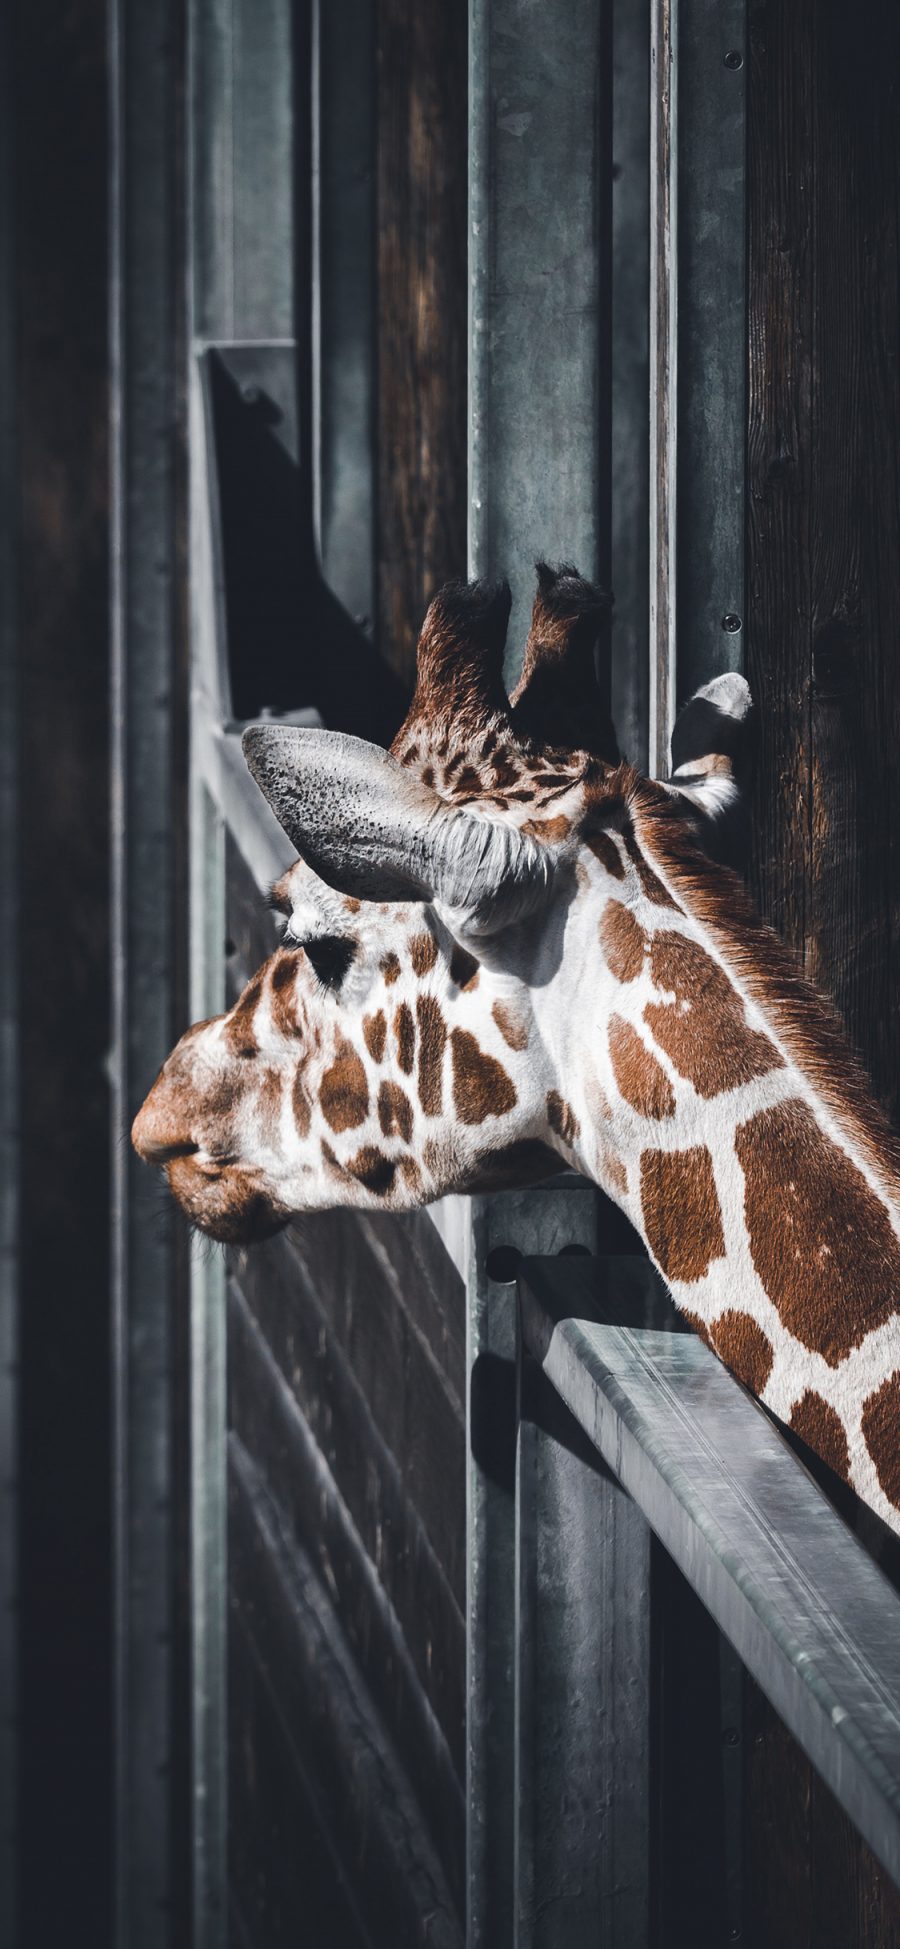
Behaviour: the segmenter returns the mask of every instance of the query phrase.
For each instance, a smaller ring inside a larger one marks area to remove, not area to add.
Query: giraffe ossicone
[[[252,1242],[307,1211],[343,1205],[405,1211],[450,1193],[529,1183],[571,1166],[594,1179],[627,1213],[689,1319],[746,1385],[900,1533],[900,1163],[896,1146],[829,1012],[755,913],[737,876],[720,862],[743,815],[740,782],[752,720],[746,683],[731,673],[702,688],[677,720],[670,781],[654,782],[619,762],[594,677],[594,647],[603,599],[571,569],[541,569],[521,681],[508,699],[500,675],[510,600],[505,585],[452,585],[432,602],[420,638],[415,698],[390,753],[335,732],[255,725],[244,736],[248,765],[300,856],[272,892],[285,924],[281,944],[226,1014],[188,1030],[164,1066],[133,1126],[137,1151],[165,1169],[173,1193],[195,1224],[219,1240]]]

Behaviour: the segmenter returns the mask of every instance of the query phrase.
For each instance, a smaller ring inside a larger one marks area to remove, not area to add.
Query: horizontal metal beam
[[[519,1278],[524,1343],[600,1454],[641,1510],[678,1566],[889,1874],[900,1882],[900,1598],[762,1411],[697,1336],[598,1322],[598,1285],[585,1261],[532,1261],[522,1266]]]

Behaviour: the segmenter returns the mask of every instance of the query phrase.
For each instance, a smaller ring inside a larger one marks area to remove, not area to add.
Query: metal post
[[[520,1351],[517,1482],[516,1949],[640,1949],[648,1943],[650,1860],[650,1530],[643,1517],[606,1469],[531,1357]]]
[[[513,585],[509,668],[520,666],[533,590],[535,557],[574,562],[586,576],[608,579],[610,548],[611,101],[612,69],[611,6],[585,0],[524,9],[513,0],[470,0],[469,270],[470,296],[469,556],[472,574],[508,574]]]
[[[516,1464],[516,1267],[522,1254],[553,1254],[571,1246],[591,1253],[597,1248],[597,1201],[591,1185],[573,1178],[564,1189],[539,1189],[472,1200],[468,1294],[467,1657],[467,1941],[470,1949],[502,1949],[513,1942],[514,1912],[516,1588],[515,1468]]]
[[[190,890],[190,1014],[197,1020],[225,1006],[225,824],[215,792],[217,739],[231,711],[214,505],[200,363],[209,341],[293,341],[295,321],[295,73],[294,12],[289,0],[192,0],[189,7],[188,260],[191,687]],[[227,1893],[227,1469],[225,1264],[222,1256],[194,1246],[190,1270],[191,1458],[191,1632],[193,1949],[225,1949],[229,1928]]]
[[[656,775],[668,775],[670,736],[678,705],[697,687],[723,670],[741,668],[744,607],[744,508],[746,429],[746,289],[745,144],[746,0],[653,0],[651,66],[650,738],[650,764]]]
[[[158,1188],[126,1142],[130,1120],[172,1043],[176,1020],[176,879],[174,838],[176,677],[177,229],[176,63],[178,56],[178,10],[173,0],[118,0],[111,10],[112,170],[111,346],[113,402],[112,491],[113,964],[115,1568],[115,1939],[122,1949],[168,1949],[173,1931],[173,1621],[175,1578],[173,1491],[174,1308],[177,1250],[174,1210],[160,1206]]]
[[[574,561],[585,575],[608,580],[610,549],[611,8],[590,0],[526,10],[511,0],[470,0],[469,111],[469,412],[470,574],[508,574],[514,589],[507,671],[517,674],[527,631],[536,558]],[[515,1315],[513,1288],[491,1278],[491,1253],[500,1243],[530,1252],[553,1252],[566,1243],[595,1243],[595,1199],[587,1188],[476,1201],[472,1213],[469,1285],[468,1666],[468,1941],[471,1949],[507,1949],[513,1938],[515,1539],[514,1535]]]

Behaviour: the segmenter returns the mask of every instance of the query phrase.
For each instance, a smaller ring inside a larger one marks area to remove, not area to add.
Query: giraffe
[[[432,601],[419,642],[415,697],[390,753],[336,732],[265,724],[244,733],[247,764],[300,856],[271,892],[285,926],[279,946],[227,1013],[189,1029],[168,1059],[133,1125],[140,1156],[164,1168],[176,1199],[198,1228],[225,1242],[264,1238],[300,1212],[343,1205],[406,1211],[448,1194],[536,1182],[565,1167],[588,1175],[625,1210],[687,1319],[745,1385],[900,1534],[900,1154],[828,1007],[814,994],[722,858],[741,810],[740,774],[749,735],[750,692],[735,674],[715,679],[686,704],[674,729],[671,779],[653,782],[617,759],[600,712],[592,658],[603,600],[573,569],[541,566],[521,680],[508,699],[500,676],[510,605],[507,586],[451,584]]]

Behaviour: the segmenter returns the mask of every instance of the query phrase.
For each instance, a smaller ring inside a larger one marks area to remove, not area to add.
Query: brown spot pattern
[[[281,1070],[274,1068],[268,1068],[263,1075],[258,1100],[258,1110],[260,1126],[265,1136],[270,1139],[277,1133],[280,1117],[283,1089],[283,1080]]]
[[[399,1085],[390,1081],[382,1081],[378,1096],[378,1114],[382,1133],[386,1136],[399,1135],[407,1144],[411,1139],[413,1127],[413,1109],[409,1098]]]
[[[546,1100],[547,1119],[552,1130],[570,1147],[574,1145],[580,1134],[579,1120],[570,1106],[556,1090],[549,1090]]]
[[[849,1480],[849,1450],[844,1426],[835,1409],[813,1390],[807,1390],[791,1409],[789,1427],[844,1480]]]
[[[406,1074],[411,1074],[413,1069],[415,1048],[415,1026],[411,1010],[406,1003],[401,1003],[394,1018],[394,1027],[398,1051],[398,1060],[402,1071]]]
[[[650,938],[627,907],[619,900],[609,900],[605,908],[600,925],[600,941],[607,964],[615,978],[622,983],[629,983],[639,975],[644,965],[644,957],[650,946]]]
[[[633,1027],[618,1015],[613,1015],[609,1024],[609,1047],[613,1073],[621,1096],[643,1117],[659,1120],[673,1115],[676,1107],[675,1093],[669,1080],[656,1058],[646,1047]]]
[[[655,987],[675,993],[675,1003],[648,1003],[643,1014],[655,1038],[681,1075],[707,1100],[784,1065],[781,1056],[769,1037],[748,1027],[743,1003],[720,965],[696,942],[666,929],[652,938],[651,969]]]
[[[726,1255],[720,1207],[715,1184],[711,1155],[704,1145],[677,1152],[644,1151],[640,1160],[642,1212],[647,1243],[667,1278],[688,1284],[701,1278],[713,1261]]]
[[[404,1153],[397,1160],[397,1167],[407,1186],[416,1197],[424,1194],[424,1183],[420,1169],[415,1159]]]
[[[455,985],[463,991],[472,991],[477,986],[480,969],[477,959],[456,943],[452,951],[450,963],[450,976]]]
[[[443,1013],[436,998],[429,995],[417,996],[416,1011],[419,1036],[418,1083],[420,1103],[426,1116],[433,1117],[441,1113],[443,1102],[443,1065],[447,1034]]]
[[[223,1033],[225,1043],[231,1054],[240,1058],[249,1059],[258,1053],[259,1044],[254,1025],[254,1018],[262,992],[264,980],[264,970],[260,970],[248,984],[227,1018]]]
[[[381,971],[386,984],[391,985],[397,980],[400,974],[400,961],[395,952],[390,952],[382,958],[380,965]]]
[[[391,1189],[396,1169],[396,1163],[374,1146],[365,1146],[346,1164],[346,1171],[372,1193],[383,1196]]]
[[[730,1369],[753,1393],[760,1394],[766,1385],[773,1365],[774,1351],[768,1336],[755,1320],[743,1311],[731,1309],[722,1314],[709,1328],[710,1337],[715,1350]]]
[[[540,841],[550,844],[559,843],[566,838],[571,829],[571,821],[565,816],[560,814],[549,818],[529,820],[523,823],[522,830]]]
[[[622,881],[625,877],[625,868],[618,847],[607,833],[601,831],[585,835],[585,844],[612,877]]]
[[[885,1209],[849,1158],[821,1131],[808,1105],[794,1099],[753,1116],[735,1132],[735,1149],[745,1178],[745,1214],[752,1256],[763,1285],[787,1330],[834,1366],[894,1312],[900,1284],[900,1250]]]
[[[295,1124],[301,1138],[305,1138],[309,1133],[311,1118],[310,1106],[303,1087],[303,1081],[302,1070],[298,1069],[295,1074],[292,1087],[292,1108]]]
[[[387,1026],[384,1012],[380,1010],[373,1015],[363,1017],[363,1037],[368,1051],[374,1062],[380,1064],[384,1057],[387,1033]]]
[[[451,1036],[454,1102],[457,1113],[464,1123],[479,1124],[489,1116],[504,1115],[515,1106],[517,1095],[514,1085],[501,1063],[481,1049],[474,1036],[462,1029],[454,1029]]]
[[[512,1007],[498,999],[492,1006],[492,1017],[504,1040],[511,1049],[520,1052],[527,1047],[529,1039],[528,1025],[521,1020]]]
[[[433,934],[427,930],[414,935],[410,943],[410,950],[413,969],[417,977],[422,977],[434,968],[438,955],[438,946]]]
[[[884,1494],[895,1507],[900,1508],[900,1442],[897,1437],[900,1424],[900,1372],[895,1372],[866,1401],[862,1416],[862,1432]]]
[[[337,1132],[355,1128],[365,1120],[369,1106],[368,1086],[364,1067],[358,1053],[346,1039],[340,1039],[333,1062],[323,1075],[320,1092],[322,1112],[331,1129]]]
[[[284,951],[275,956],[271,965],[270,1000],[273,1025],[279,1033],[285,1036],[298,1036],[302,1033],[296,1003],[296,979],[301,956],[300,951],[294,952]]]

